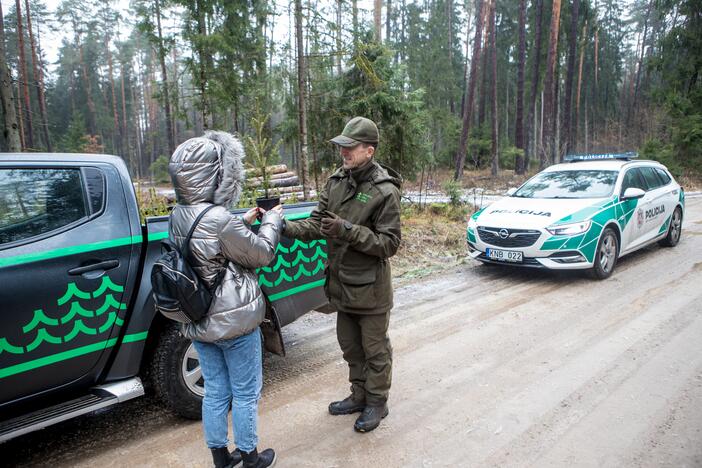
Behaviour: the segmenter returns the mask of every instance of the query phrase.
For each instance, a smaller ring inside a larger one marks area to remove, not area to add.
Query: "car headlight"
[[[588,220],[582,222],[549,226],[546,228],[548,232],[556,236],[569,236],[581,234],[589,230],[592,221]]]

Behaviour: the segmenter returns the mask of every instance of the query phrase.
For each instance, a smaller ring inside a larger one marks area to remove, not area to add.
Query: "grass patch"
[[[455,206],[448,204],[433,204],[428,206],[423,210],[414,205],[405,206],[401,215],[402,229],[402,241],[396,255],[390,259],[395,280],[402,282],[426,276],[453,266],[462,262],[467,254],[466,241],[466,222],[468,214],[473,212],[471,206]]]

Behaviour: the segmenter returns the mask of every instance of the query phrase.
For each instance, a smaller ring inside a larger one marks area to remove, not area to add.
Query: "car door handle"
[[[113,259],[74,268],[69,270],[68,273],[70,275],[81,275],[88,272],[99,270],[106,271],[118,267],[120,263],[117,259]]]

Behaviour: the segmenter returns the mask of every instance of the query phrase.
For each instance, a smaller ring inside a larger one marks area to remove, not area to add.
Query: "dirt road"
[[[466,264],[448,274],[397,290],[391,330],[394,353],[394,376],[389,416],[375,432],[361,435],[351,429],[355,416],[329,416],[325,408],[330,400],[347,395],[346,370],[335,340],[334,317],[313,313],[286,329],[288,358],[266,358],[266,381],[260,414],[260,445],[278,450],[280,467],[597,466],[702,466],[702,199],[689,200],[681,243],[674,250],[653,246],[623,259],[611,279],[598,283],[579,274],[562,274]],[[4,460],[16,464],[53,464],[57,466],[211,466],[198,423],[181,421],[155,408],[150,400],[142,399],[111,412],[89,416],[0,446]]]

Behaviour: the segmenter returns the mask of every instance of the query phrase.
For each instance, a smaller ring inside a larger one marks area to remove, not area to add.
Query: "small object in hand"
[[[262,217],[266,210],[263,209],[259,207],[256,208],[257,212],[257,217],[256,215],[257,220],[261,221]]]
[[[243,216],[244,221],[249,224],[255,223],[254,222],[259,216],[258,210],[256,208],[252,208],[246,212]]]

